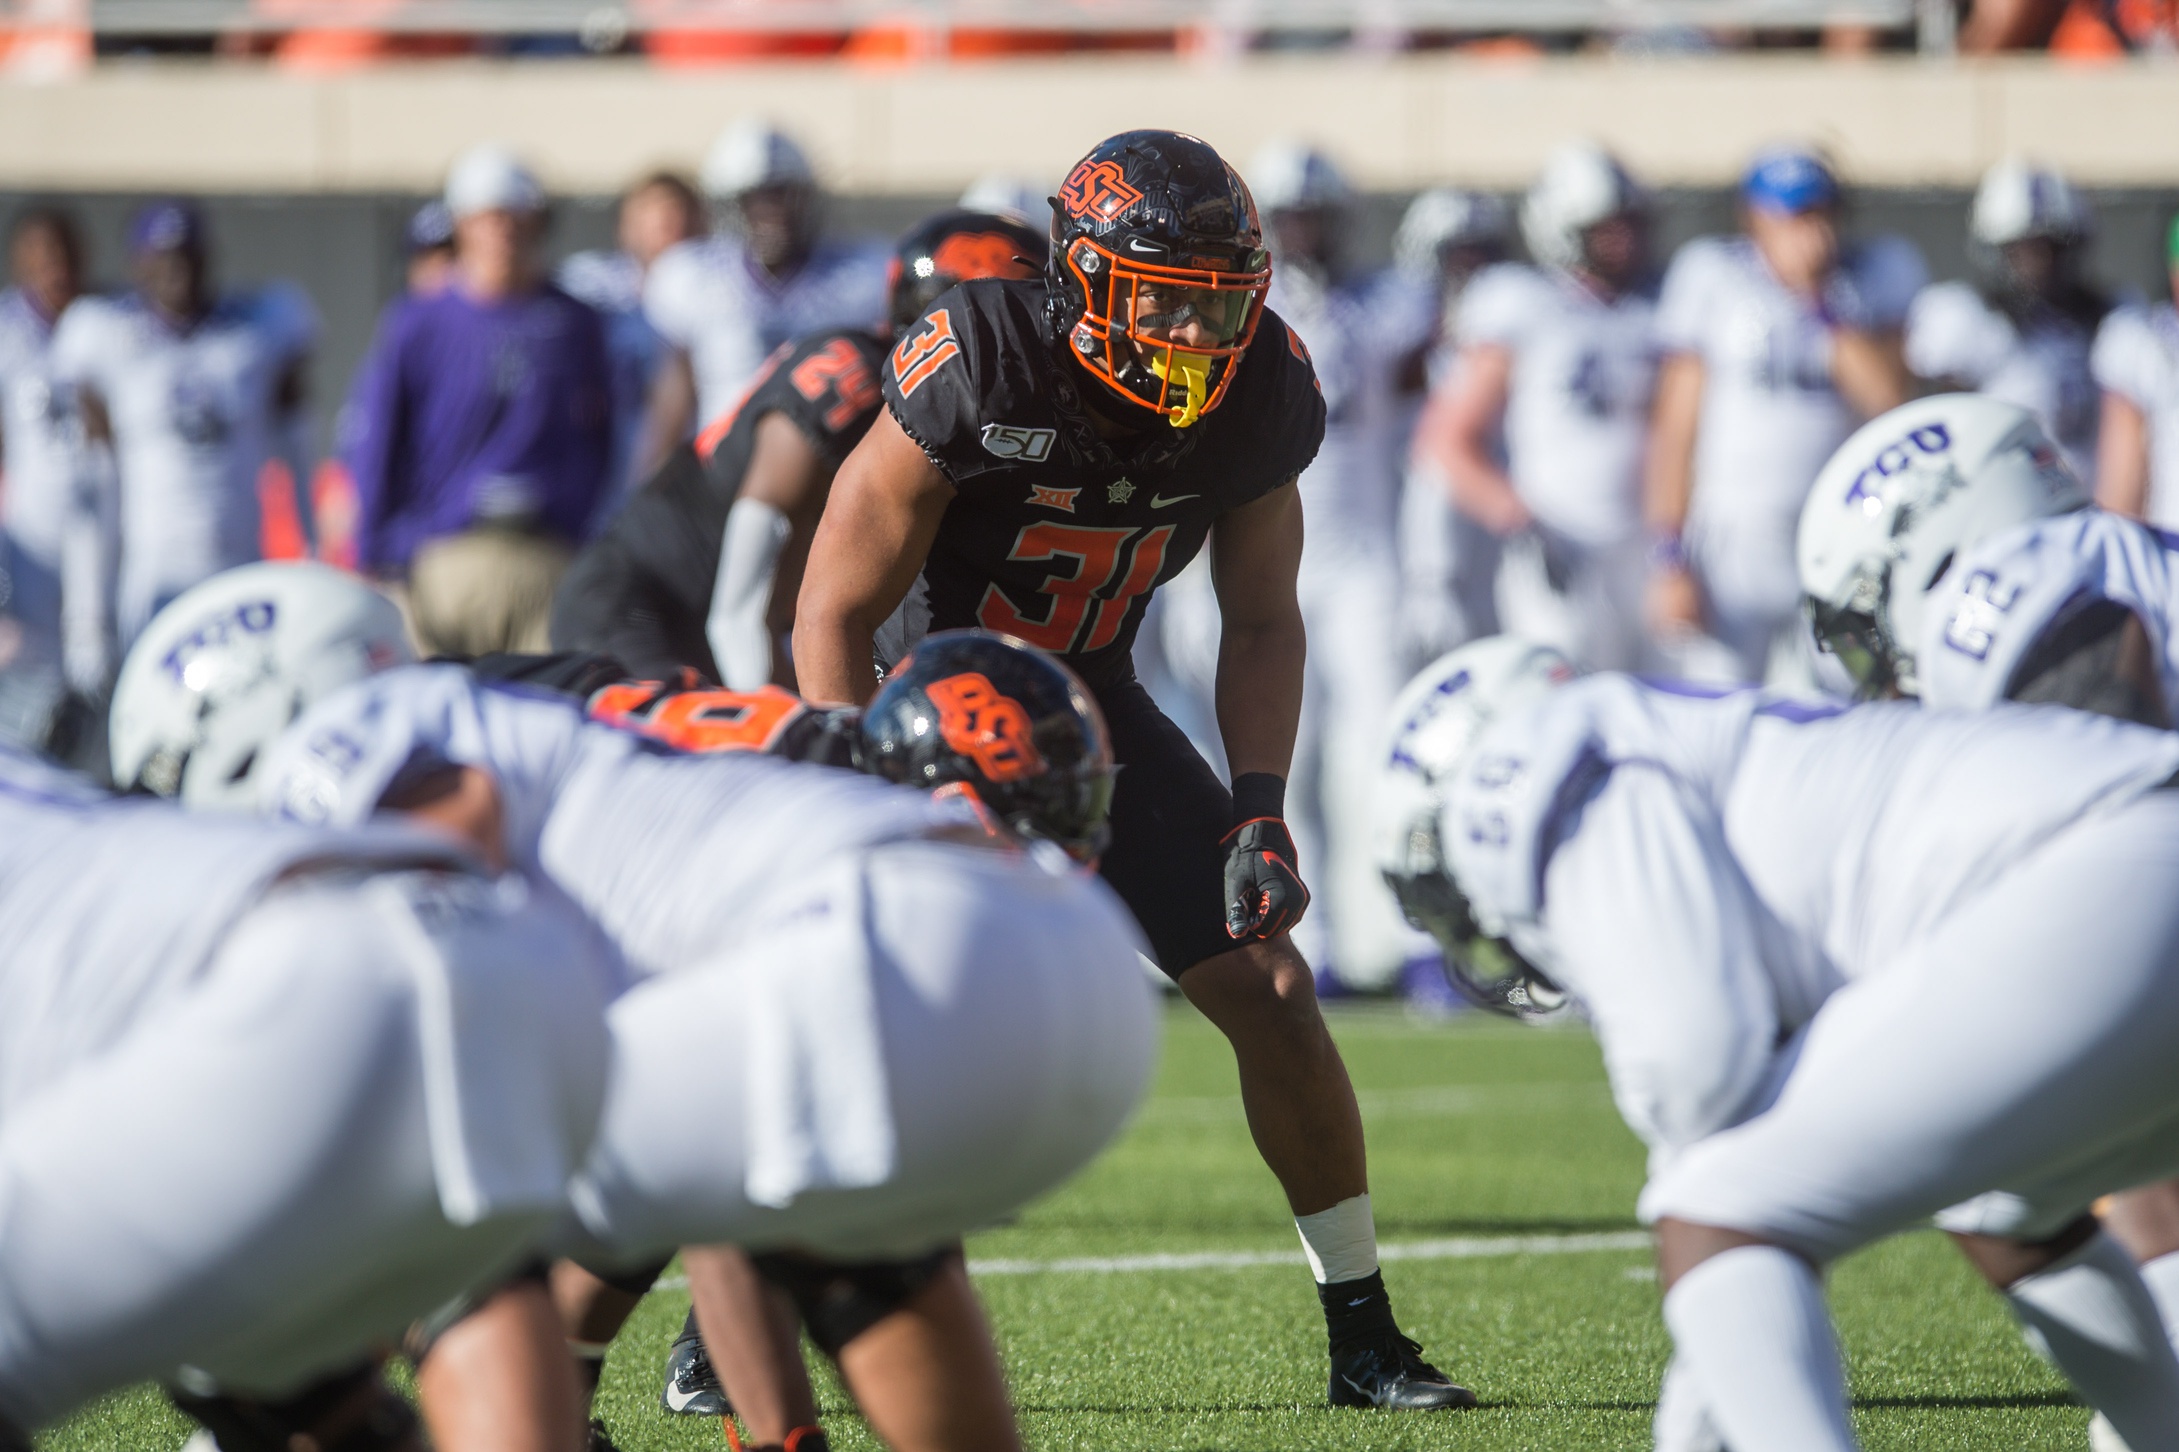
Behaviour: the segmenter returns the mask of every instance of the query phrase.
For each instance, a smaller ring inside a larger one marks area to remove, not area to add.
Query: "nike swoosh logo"
[[[1199,497],[1197,494],[1188,494],[1168,498],[1160,495],[1154,495],[1149,504],[1152,509],[1161,508]]]
[[[1371,1297],[1366,1296],[1350,1300],[1347,1304],[1348,1308],[1353,1308],[1368,1303]]]

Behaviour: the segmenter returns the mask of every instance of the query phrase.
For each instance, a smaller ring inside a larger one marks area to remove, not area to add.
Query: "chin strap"
[[[1208,396],[1210,360],[1203,356],[1170,348],[1149,360],[1149,366],[1161,379],[1170,382],[1177,376],[1185,390],[1185,402],[1167,410],[1168,421],[1174,428],[1185,429],[1198,421]]]

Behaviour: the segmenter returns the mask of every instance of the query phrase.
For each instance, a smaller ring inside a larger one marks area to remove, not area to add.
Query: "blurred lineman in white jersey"
[[[1401,561],[1400,631],[1409,663],[1428,661],[1466,640],[1497,632],[1495,590],[1500,550],[1497,537],[1454,508],[1444,470],[1423,442],[1429,414],[1441,408],[1457,366],[1456,324],[1464,291],[1479,274],[1505,256],[1511,220],[1503,201],[1492,194],[1438,187],[1415,197],[1395,233],[1392,286],[1405,291],[1414,318],[1412,343],[1396,368],[1392,437],[1406,444],[1398,532]]]
[[[1652,533],[1651,628],[1683,674],[1708,679],[1811,684],[1814,662],[1800,625],[1793,570],[1793,538],[1800,507],[1820,467],[1858,423],[1904,401],[1909,383],[1900,353],[1900,326],[1926,271],[1912,246],[1891,237],[1844,245],[1838,234],[1840,191],[1830,168],[1812,152],[1787,148],[1759,155],[1741,185],[1744,236],[1691,241],[1676,254],[1664,280],[1656,322],[1665,357],[1658,381],[1644,513]]]
[[[2102,425],[2099,440],[2096,498],[2104,507],[2167,528],[2179,528],[2179,310],[2170,302],[2120,308],[2105,318],[2094,345],[2090,364],[2102,394]],[[2167,265],[2175,284],[2179,284],[2179,219],[2175,219],[2166,238]]]
[[[699,174],[701,189],[720,214],[720,231],[668,248],[653,264],[643,284],[644,314],[670,347],[654,390],[643,449],[633,463],[633,478],[649,477],[671,449],[691,436],[700,421],[716,419],[729,410],[773,351],[786,342],[824,327],[882,327],[885,317],[887,248],[830,242],[821,238],[823,197],[806,154],[790,137],[768,125],[750,120],[730,127],[717,139]]]
[[[2165,888],[2179,864],[2179,736],[2068,711],[2012,706],[1977,715],[1926,712],[1905,704],[1813,709],[1751,691],[1710,699],[1607,675],[1576,681],[1562,659],[1504,639],[1459,650],[1412,685],[1400,704],[1387,776],[1386,872],[1416,921],[1429,924],[1476,996],[1522,1013],[1578,1002],[1597,1031],[1621,1115],[1652,1149],[1640,1216],[1654,1226],[1675,1357],[1656,1415],[1661,1452],[1850,1452],[1856,1445],[1819,1271],[1850,1252],[1935,1215],[2075,1385],[2137,1448],[2179,1445],[2179,1365],[2132,1261],[2087,1212],[2096,1197],[2178,1169],[2179,900]]]
[[[1989,169],[1977,190],[1970,217],[1969,249],[1977,280],[1936,283],[1919,292],[1907,316],[1903,356],[1912,372],[1956,389],[1979,391],[2033,411],[2060,446],[2076,475],[2094,481],[2101,399],[2090,369],[2090,347],[2112,304],[2084,280],[2082,273],[2095,222],[2086,201],[2060,174],[2007,160]]]
[[[2179,697],[2179,575],[2172,536],[2086,504],[2085,488],[2028,462],[2050,448],[2024,410],[1977,398],[1954,396],[1919,400],[1871,423],[1843,446],[1813,489],[1800,529],[1801,578],[1817,628],[1869,694],[1896,691],[1943,710],[1983,710],[2005,700],[2052,702],[2166,728]],[[2105,1224],[2132,1253],[2168,1327],[2179,1333],[2179,1184],[2166,1183],[2120,1194],[2105,1211]]]
[[[379,1388],[369,1360],[439,1302],[508,1274],[556,1223],[598,1121],[607,1075],[605,1004],[615,967],[582,919],[510,882],[487,883],[436,840],[381,828],[358,834],[184,814],[160,802],[114,800],[32,759],[0,748],[0,1219],[0,1447],[106,1392],[151,1379],[179,1385],[176,1401],[247,1448],[348,1444],[365,1407],[401,1404]],[[280,1403],[335,1372],[354,1394],[314,1419]]]
[[[1488,527],[1507,548],[1498,591],[1500,625],[1510,634],[1553,645],[1594,668],[1634,669],[1646,662],[1640,609],[1648,555],[1641,523],[1641,483],[1657,364],[1653,298],[1648,292],[1647,195],[1608,152],[1579,142],[1557,151],[1525,200],[1521,224],[1537,266],[1506,263],[1478,275],[1463,295],[1456,337],[1461,347],[1455,373],[1421,446],[1436,459],[1462,512]]]
[[[132,225],[129,244],[138,290],[121,299],[85,298],[69,310],[52,338],[54,376],[73,389],[90,444],[111,447],[118,478],[119,570],[115,586],[116,629],[123,648],[166,603],[200,580],[261,555],[259,473],[275,457],[287,463],[292,479],[308,478],[302,440],[305,369],[317,329],[315,314],[301,291],[285,285],[221,296],[211,290],[207,236],[201,214],[187,202],[161,202],[145,208]]]
[[[903,1266],[891,1297],[865,1291],[868,1314],[847,1327],[812,1299],[801,1304],[814,1337],[842,1366],[879,1433],[901,1452],[1016,1446],[1002,1381],[952,1244],[1070,1176],[1115,1134],[1145,1090],[1157,1032],[1130,919],[1107,887],[1075,869],[992,846],[965,806],[858,774],[748,754],[683,756],[587,718],[578,701],[481,683],[458,666],[420,666],[385,673],[327,697],[305,713],[253,775],[267,808],[307,820],[361,822],[418,770],[453,770],[489,853],[567,893],[614,939],[640,983],[612,1009],[615,1074],[598,1147],[574,1188],[566,1252],[601,1271],[656,1265],[677,1246],[723,1243],[850,1264]],[[906,1375],[885,1364],[860,1377],[850,1343],[909,1304],[971,1334],[966,1360],[935,1354],[956,1376]],[[944,1410],[926,1433],[903,1407]]]

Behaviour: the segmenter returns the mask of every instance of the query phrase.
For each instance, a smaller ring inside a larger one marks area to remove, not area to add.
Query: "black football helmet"
[[[1054,201],[1053,241],[1047,275],[1054,333],[1092,375],[1129,404],[1161,414],[1175,427],[1187,428],[1219,404],[1259,323],[1272,269],[1255,204],[1240,176],[1204,141],[1176,132],[1144,130],[1123,133],[1099,144],[1071,170]],[[1208,345],[1180,346],[1171,333],[1191,320],[1201,323],[1212,339]]]
[[[997,214],[951,209],[926,219],[900,238],[889,267],[889,302],[891,327],[896,335],[911,327],[941,294],[963,280],[986,277],[1030,279],[1044,272],[1049,248],[1046,239],[1032,228]]]
[[[1106,821],[1115,777],[1109,735],[1100,711],[1082,683],[1054,658],[1012,637],[980,630],[953,630],[931,634],[896,666],[860,718],[859,764],[866,772],[929,791],[958,783],[1008,828],[1024,838],[1052,840],[1081,862],[1095,860],[1110,837]]]

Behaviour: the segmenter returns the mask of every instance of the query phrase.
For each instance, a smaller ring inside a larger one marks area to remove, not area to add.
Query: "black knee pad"
[[[460,1295],[411,1325],[403,1340],[401,1351],[419,1368],[440,1339],[455,1326],[474,1313],[503,1290],[526,1283],[535,1283],[549,1288],[549,1266],[544,1260],[534,1260],[500,1281]]]
[[[409,1404],[384,1383],[376,1363],[368,1363],[316,1382],[292,1398],[270,1403],[220,1394],[198,1395],[169,1386],[166,1392],[175,1406],[210,1431],[222,1452],[292,1452],[300,1445],[326,1452],[421,1452],[425,1445],[419,1419]]]
[[[670,1253],[665,1257],[632,1270],[625,1269],[617,1270],[601,1268],[576,1259],[575,1263],[605,1284],[626,1294],[640,1296],[647,1294],[673,1259]]]
[[[963,1256],[958,1241],[928,1255],[904,1261],[841,1262],[790,1252],[756,1254],[750,1258],[763,1279],[784,1291],[795,1304],[812,1339],[835,1361],[844,1347],[878,1321],[902,1307],[949,1264]]]

